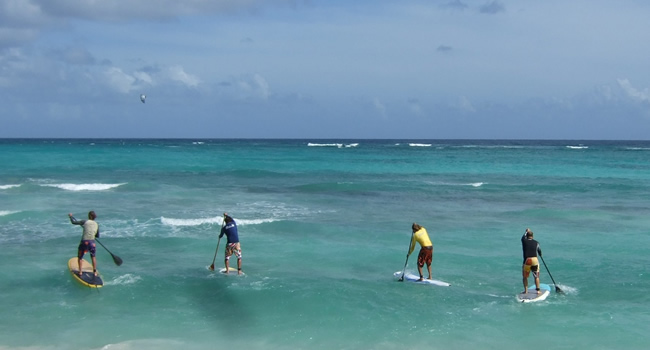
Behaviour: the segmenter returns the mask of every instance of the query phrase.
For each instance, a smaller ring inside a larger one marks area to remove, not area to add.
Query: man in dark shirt
[[[237,268],[238,274],[242,274],[241,267],[241,260],[242,256],[240,242],[239,242],[237,226],[233,218],[226,213],[224,213],[224,220],[225,224],[222,228],[219,237],[220,238],[225,234],[227,237],[227,243],[225,251],[225,274],[229,273],[229,260],[232,255],[235,254],[237,258]]]
[[[539,264],[537,256],[542,256],[542,252],[537,241],[533,239],[533,232],[527,228],[521,239],[523,255],[523,262],[522,273],[523,277],[524,293],[526,293],[528,289],[528,278],[531,271],[532,271],[538,295],[540,292],[539,269]]]

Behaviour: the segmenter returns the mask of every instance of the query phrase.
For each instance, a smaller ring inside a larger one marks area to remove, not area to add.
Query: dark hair
[[[416,223],[414,223],[413,222],[412,227],[413,232],[416,232],[422,228],[423,227]]]
[[[526,233],[526,238],[533,238],[533,231],[528,230]]]
[[[88,216],[89,219],[93,220],[97,217],[95,212],[93,211],[89,211]]]
[[[227,223],[234,222],[234,219],[228,215],[225,215],[224,221]]]

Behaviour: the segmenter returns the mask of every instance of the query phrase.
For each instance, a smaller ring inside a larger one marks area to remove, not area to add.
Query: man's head
[[[419,224],[415,223],[413,223],[412,226],[412,231],[415,232],[416,232],[422,228]]]
[[[526,238],[528,239],[532,239],[534,234],[533,235],[533,231],[531,231],[528,227],[525,232],[526,232]]]
[[[89,211],[88,216],[88,217],[90,220],[94,220],[97,217],[94,211]]]

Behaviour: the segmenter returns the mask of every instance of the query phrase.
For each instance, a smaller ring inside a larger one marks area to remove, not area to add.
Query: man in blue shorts
[[[81,267],[82,265],[81,261],[86,253],[89,252],[91,256],[94,274],[97,275],[96,252],[95,238],[99,238],[99,225],[95,222],[96,216],[95,211],[90,211],[88,214],[88,220],[76,220],[70,212],[69,217],[72,224],[83,226],[83,232],[80,243],[78,247],[78,257],[79,275],[82,275]]]

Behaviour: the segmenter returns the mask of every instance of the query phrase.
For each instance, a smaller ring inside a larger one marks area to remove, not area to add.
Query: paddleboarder
[[[540,294],[540,283],[539,276],[540,270],[537,256],[542,257],[542,252],[538,242],[533,239],[534,234],[528,227],[521,238],[523,255],[523,263],[522,272],[524,289],[524,293],[526,293],[528,289],[528,278],[532,270],[535,283],[537,294]]]
[[[82,266],[81,261],[86,253],[90,253],[92,259],[93,271],[96,277],[97,275],[96,251],[95,238],[100,238],[99,225],[95,220],[97,216],[93,210],[88,213],[88,220],[76,220],[70,212],[69,217],[72,224],[83,226],[83,232],[80,243],[78,247],[78,256],[79,276],[82,276],[81,266]]]
[[[225,250],[225,273],[228,274],[229,272],[229,262],[230,258],[234,253],[237,258],[237,264],[238,274],[241,275],[242,271],[241,265],[242,263],[242,255],[241,248],[239,240],[237,226],[235,220],[230,216],[226,213],[224,213],[224,219],[225,225],[221,229],[219,237],[220,238],[225,234],[227,238],[227,242]]]
[[[423,281],[423,276],[422,269],[425,264],[427,265],[428,273],[428,279],[431,280],[432,278],[431,268],[433,249],[433,245],[425,228],[416,223],[412,223],[412,231],[413,233],[409,250],[407,257],[408,258],[415,248],[416,242],[420,244],[421,248],[419,252],[418,257],[417,263],[419,275],[420,277],[418,281]]]

